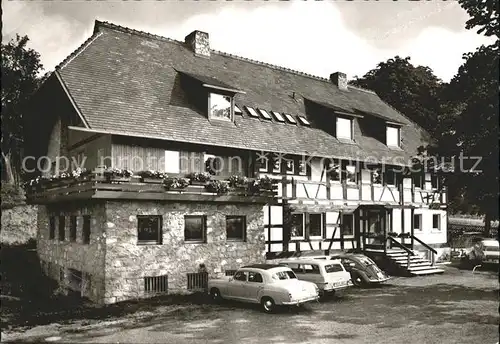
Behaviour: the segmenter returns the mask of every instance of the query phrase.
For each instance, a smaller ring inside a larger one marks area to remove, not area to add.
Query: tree
[[[29,37],[16,35],[16,38],[2,45],[1,73],[2,81],[1,99],[2,103],[1,119],[2,123],[1,149],[7,182],[13,184],[19,181],[21,170],[22,149],[24,140],[24,117],[26,113],[27,101],[38,85],[39,81],[37,75],[43,68],[40,59],[39,53],[34,50],[27,47]]]
[[[471,18],[466,23],[466,29],[471,29],[479,26],[478,35],[483,33],[487,36],[494,36],[499,37],[500,26],[499,19],[499,0],[458,0],[459,4],[464,8]]]
[[[458,113],[453,128],[453,138],[459,151],[466,157],[476,157],[480,159],[479,165],[475,167],[475,171],[465,171],[473,167],[477,158],[465,158],[463,165],[457,165],[456,182],[460,187],[463,196],[469,203],[476,204],[485,216],[485,234],[489,234],[490,221],[499,218],[498,205],[498,171],[499,161],[498,157],[499,85],[498,77],[499,73],[499,56],[492,47],[481,46],[473,53],[464,54],[465,62],[459,69],[457,74],[451,81],[445,92],[449,109]]]
[[[407,116],[431,133],[435,133],[440,106],[439,96],[441,89],[441,81],[435,76],[430,68],[422,66],[413,66],[410,62],[410,57],[403,58],[396,56],[384,62],[379,63],[376,68],[371,70],[361,78],[357,78],[351,82],[354,85],[370,89],[376,92],[383,100],[391,105],[400,112]]]

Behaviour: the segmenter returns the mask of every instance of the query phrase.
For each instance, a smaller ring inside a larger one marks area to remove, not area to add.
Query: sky
[[[464,27],[469,15],[454,1],[334,1],[244,1],[240,0],[228,1],[193,1],[169,0],[119,1],[115,0],[99,1],[42,1],[2,0],[2,42],[6,42],[17,35],[27,35],[30,39],[29,47],[40,53],[45,72],[52,71],[55,66],[91,36],[96,19],[183,41],[185,36],[194,30],[209,32],[211,48],[217,50],[323,77],[337,71],[345,72],[349,79],[362,76],[382,62],[397,55],[403,57],[410,56],[412,64],[429,66],[438,77],[447,83],[455,74],[462,63],[462,54],[475,50],[481,44],[491,44],[492,40]]]

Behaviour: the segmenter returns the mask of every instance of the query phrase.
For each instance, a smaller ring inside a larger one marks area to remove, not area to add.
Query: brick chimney
[[[201,31],[196,30],[191,33],[185,37],[185,42],[190,48],[194,53],[197,56],[210,57],[209,34]]]
[[[334,85],[335,84],[341,90],[346,91],[348,90],[347,85],[347,77],[345,73],[339,72],[335,72],[330,75],[330,79]]]

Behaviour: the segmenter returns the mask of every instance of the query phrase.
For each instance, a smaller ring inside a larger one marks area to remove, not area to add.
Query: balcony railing
[[[83,176],[62,178],[57,178],[53,180],[48,179],[26,185],[26,193],[27,201],[31,203],[46,203],[77,199],[115,199],[148,200],[207,201],[245,203],[273,203],[277,195],[275,182],[263,188],[259,187],[258,179],[248,179],[245,184],[228,186],[227,182],[221,177],[214,177],[209,181],[202,182],[196,181],[184,181],[180,183],[165,183],[163,179],[112,176],[104,176],[98,173],[93,173]],[[227,185],[221,188],[222,184]]]

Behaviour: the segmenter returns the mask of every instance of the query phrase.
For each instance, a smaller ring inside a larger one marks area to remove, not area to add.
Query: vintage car
[[[255,264],[242,267],[232,277],[228,277],[217,279],[212,279],[208,281],[208,290],[212,298],[216,301],[223,299],[229,299],[260,304],[265,312],[272,312],[276,306],[299,305],[308,302],[318,300],[319,296],[319,290],[315,283],[299,280],[295,274],[290,268],[278,265],[270,264]]]
[[[500,254],[499,242],[494,239],[481,239],[476,242],[472,248],[465,253],[461,263],[472,266],[483,264],[499,264]]]
[[[346,271],[340,260],[328,260],[308,259],[304,258],[302,259],[289,259],[281,260],[279,264],[291,268],[295,273],[298,279],[315,283],[319,287],[320,295],[322,296],[328,293],[337,296],[342,296],[345,289],[352,285],[350,273]]]
[[[382,283],[390,279],[388,275],[377,266],[375,262],[365,255],[359,254],[343,253],[345,254],[339,254],[331,255],[329,259],[339,259],[342,263],[347,271],[349,271],[353,284],[357,286]]]

